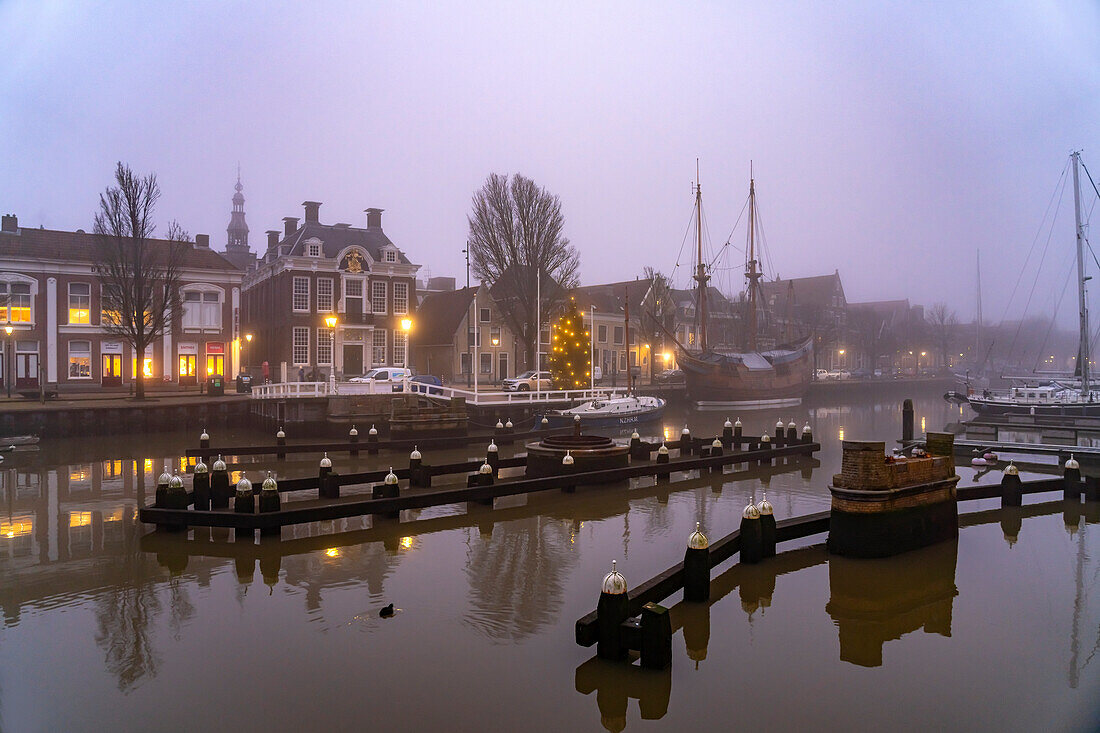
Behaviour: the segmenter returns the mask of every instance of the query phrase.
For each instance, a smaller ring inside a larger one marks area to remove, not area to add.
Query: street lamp
[[[242,367],[247,367],[248,348],[252,340],[253,336],[251,333],[246,333],[244,337],[245,341],[244,357],[241,362],[243,362]],[[242,369],[243,372],[247,369]]]
[[[10,400],[12,394],[11,375],[11,367],[8,352],[8,343],[10,342],[14,329],[12,325],[6,325],[4,329],[7,337],[5,341],[4,364],[5,372],[4,377],[7,388],[7,396]]]
[[[324,321],[326,325],[330,330],[330,375],[331,381],[335,381],[335,331],[337,324],[337,318],[334,314],[325,317]]]
[[[409,339],[410,333],[413,327],[413,323],[412,319],[406,317],[401,320],[400,325],[405,334],[404,344],[403,365],[405,368],[409,368],[408,360],[409,346]]]

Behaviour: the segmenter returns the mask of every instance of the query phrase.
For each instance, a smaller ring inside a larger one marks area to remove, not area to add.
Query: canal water
[[[737,527],[745,502],[766,490],[779,518],[828,509],[830,476],[839,470],[841,439],[897,440],[902,397],[914,397],[918,429],[936,430],[966,415],[940,398],[943,389],[886,385],[836,397],[821,395],[792,410],[741,413],[746,432],[773,431],[777,420],[811,425],[823,448],[816,458],[719,478],[675,476],[669,488],[642,483],[499,501],[496,508],[442,507],[404,515],[400,522],[352,519],[284,530],[282,542],[243,546],[219,530],[153,536],[134,518],[166,462],[176,468],[198,436],[177,434],[44,441],[38,451],[8,453],[0,467],[0,608],[0,730],[385,730],[1020,730],[1095,730],[1100,720],[1100,560],[1100,505],[1065,506],[1054,494],[1027,498],[1023,509],[999,510],[997,501],[963,503],[959,540],[887,560],[829,559],[820,536],[782,548],[781,556],[753,567],[729,563],[717,569],[710,604],[684,604],[678,594],[668,599],[675,633],[672,667],[662,673],[599,660],[573,641],[573,621],[594,609],[602,579],[614,559],[630,584],[638,584],[680,560],[696,520],[714,541]],[[717,433],[726,414],[671,409],[658,431],[676,438],[686,421],[697,436]],[[403,454],[332,458],[340,472],[408,464]],[[320,456],[310,455],[278,465],[280,478],[313,474]],[[214,446],[272,442],[269,434],[213,432]],[[257,481],[275,461],[229,458],[232,467]],[[424,455],[430,463],[483,455],[480,447]],[[962,484],[999,481],[999,474],[961,467]],[[379,618],[379,610],[393,602],[394,617]]]

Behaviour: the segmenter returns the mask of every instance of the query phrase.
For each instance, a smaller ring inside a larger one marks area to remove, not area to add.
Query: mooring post
[[[693,446],[690,428],[686,425],[681,432],[681,438],[679,446],[681,457],[688,456],[693,454]]]
[[[813,431],[810,425],[807,423],[802,430],[801,437],[803,443],[813,443]]]
[[[168,493],[168,488],[171,476],[168,471],[168,465],[164,464],[164,469],[158,478],[154,496],[154,506],[158,508],[169,508]]]
[[[575,414],[573,420],[573,436],[581,436],[581,419],[579,414]]]
[[[781,445],[784,436],[785,426],[784,422],[781,419],[776,422],[774,437],[776,446]]]
[[[655,463],[659,466],[663,465],[667,466],[670,460],[669,450],[663,441],[661,445],[658,449]],[[656,475],[658,483],[668,482],[670,478],[670,470],[658,470]]]
[[[721,457],[723,454],[723,445],[721,439],[717,435],[711,444],[709,453],[710,457]],[[723,473],[723,466],[717,463],[710,466],[709,469],[710,473]]]
[[[195,465],[193,473],[193,505],[195,510],[201,510],[206,511],[210,510],[210,473],[209,475],[207,464],[201,460]]]
[[[259,500],[259,513],[265,513],[276,512],[280,510],[281,503],[276,479],[275,479],[270,471],[262,484]],[[260,537],[269,536],[279,536],[281,533],[281,528],[277,527],[269,527],[260,529]]]
[[[770,436],[765,432],[760,439],[759,449],[762,451],[771,450],[772,446]],[[772,465],[772,457],[765,457],[758,460],[758,465],[762,466],[767,465]]]
[[[431,483],[430,473],[426,469],[422,461],[422,455],[415,444],[414,448],[409,457],[409,466],[410,486],[423,488],[430,487]]]
[[[612,561],[612,571],[604,577],[597,609],[597,656],[604,659],[617,660],[625,657],[628,650],[626,646],[622,644],[620,626],[629,616],[629,602],[626,579],[617,571],[616,561]]]
[[[1018,507],[1022,505],[1022,484],[1019,474],[1018,468],[1010,461],[1009,465],[1004,470],[1001,482],[1001,494],[1002,506],[1013,506]]]
[[[183,482],[177,470],[174,469],[173,474],[169,480],[167,494],[167,507],[175,509],[187,509],[189,504],[186,490]]]
[[[349,442],[351,446],[349,453],[351,457],[357,457],[359,454],[358,446],[359,440],[359,434],[357,429],[353,424],[349,432]]]
[[[330,487],[328,478],[332,471],[332,462],[325,451],[319,463],[318,486],[318,498],[338,498],[339,494],[339,487]],[[335,497],[331,492],[335,488]]]
[[[754,500],[750,499],[750,503],[744,508],[740,525],[740,562],[748,564],[754,564],[760,562],[763,556],[762,537],[762,531],[759,511],[755,505]]]
[[[498,419],[494,428],[494,438],[503,441],[504,429],[504,425],[502,421],[498,417]]]
[[[208,452],[210,447],[210,437],[204,428],[200,436],[200,449],[202,453],[200,457],[203,462],[209,460]]]
[[[571,456],[571,451],[567,450],[566,454],[562,459],[562,477],[565,481],[561,490],[566,493],[574,493],[576,489],[576,484],[569,480],[575,469],[575,459]]]
[[[672,629],[669,611],[665,606],[652,602],[647,602],[643,607],[641,613],[641,638],[640,661],[642,667],[650,669],[663,669],[670,666],[672,653]]]
[[[210,497],[211,501],[211,509],[225,509],[229,507],[229,500],[231,493],[228,471],[222,456],[220,454],[212,466]]]
[[[378,435],[378,431],[373,423],[370,429],[369,429],[367,438],[368,450],[368,455],[377,455],[379,451],[378,444],[379,440]]]
[[[242,472],[241,479],[237,482],[234,500],[234,512],[241,514],[255,514],[255,500],[251,483]],[[256,537],[253,529],[235,528],[235,538],[238,540],[244,540],[253,541]]]
[[[694,602],[703,602],[710,599],[710,579],[709,540],[701,531],[701,524],[697,522],[694,532],[689,536],[684,563],[684,600]]]
[[[285,448],[286,444],[286,434],[281,426],[276,433],[276,442],[277,448]],[[277,460],[285,460],[286,456],[285,450],[277,450],[276,455]]]
[[[798,431],[796,423],[793,419],[787,424],[786,439],[786,445],[792,445],[796,443],[798,439]]]
[[[389,473],[385,476],[383,484],[375,485],[372,489],[372,499],[395,498],[400,495],[400,490],[397,476],[393,473],[392,466]],[[388,511],[375,515],[391,519],[399,519],[400,511]]]
[[[737,440],[739,445],[743,435],[743,426],[738,416],[733,426],[733,437]]]
[[[722,440],[725,447],[729,448],[733,448],[733,438],[734,436],[733,425],[727,417],[723,425]]]
[[[513,423],[509,416],[506,420],[504,427],[504,431],[503,435],[504,439],[502,444],[507,445],[512,445],[514,442],[513,436],[515,431]]]
[[[1064,499],[1069,500],[1075,500],[1079,501],[1082,493],[1081,478],[1081,472],[1079,463],[1071,452],[1070,458],[1065,462],[1063,479],[1064,483]]]
[[[914,411],[912,399],[907,398],[903,401],[902,414],[902,439],[904,445],[910,442],[914,439]]]
[[[488,463],[492,470],[492,474],[495,478],[499,476],[499,466],[500,462],[498,445],[492,439],[489,445],[488,444],[485,462]]]
[[[641,441],[640,436],[636,429],[635,429],[630,436],[629,453],[631,459],[637,459],[641,457],[640,454]]]
[[[487,458],[478,471],[468,476],[467,481],[467,487],[470,488],[484,486],[492,486],[494,482],[493,472]],[[493,506],[493,497],[472,500],[474,503],[491,507]]]
[[[768,500],[765,489],[761,503],[757,507],[760,516],[761,542],[762,557],[767,558],[776,556],[777,530],[773,507]]]
[[[541,429],[545,429],[544,430],[549,428],[549,422],[547,417],[543,416],[541,419],[540,423]]]

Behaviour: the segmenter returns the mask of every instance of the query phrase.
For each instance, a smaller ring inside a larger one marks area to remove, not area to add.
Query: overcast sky
[[[386,234],[431,274],[464,277],[463,254],[470,198],[489,172],[521,172],[560,196],[584,284],[632,278],[646,265],[673,271],[692,209],[691,185],[698,156],[712,249],[725,243],[744,202],[752,159],[773,276],[805,276],[840,271],[849,301],[906,297],[925,304],[944,299],[969,320],[974,311],[975,251],[982,249],[986,319],[998,321],[1072,149],[1100,174],[1100,13],[1096,2],[940,3],[498,3],[109,3],[0,0],[4,45],[0,67],[0,210],[18,214],[22,227],[87,228],[117,159],[158,175],[164,194],[158,213],[223,248],[238,160],[241,166],[252,248],[262,252],[265,229],[280,228],[283,216],[301,216],[302,200],[322,201],[321,221],[363,224],[366,206],[383,207]],[[1052,306],[1062,290],[1073,247],[1071,194],[1066,190],[1031,311]],[[690,261],[684,253],[676,279],[683,284]]]

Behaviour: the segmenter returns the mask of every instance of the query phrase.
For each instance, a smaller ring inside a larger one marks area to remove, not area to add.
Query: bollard
[[[514,442],[513,436],[515,432],[513,422],[507,417],[504,427],[504,440],[502,444],[507,445],[512,445]]]
[[[262,484],[259,500],[259,513],[265,513],[276,512],[280,510],[281,502],[276,479],[275,479],[270,471]],[[279,536],[281,532],[280,527],[267,527],[260,530],[261,537],[268,536]]]
[[[203,462],[207,461],[210,457],[206,454],[210,447],[210,437],[204,428],[200,436],[200,450],[203,451],[200,457]]]
[[[168,507],[175,509],[187,509],[189,503],[187,494],[182,480],[177,471],[174,471],[168,483],[167,498]]]
[[[575,414],[573,420],[573,436],[581,436],[581,418],[579,414]]]
[[[500,464],[498,445],[492,440],[487,448],[487,452],[485,461],[491,468],[493,477],[495,478],[499,476],[499,462]]]
[[[672,629],[669,611],[665,606],[652,602],[647,602],[643,607],[641,613],[641,638],[640,661],[642,667],[649,669],[663,669],[670,666],[672,654]]]
[[[226,465],[220,454],[212,466],[210,493],[211,509],[225,509],[229,507],[229,500],[231,493],[229,478]]]
[[[371,428],[369,429],[367,438],[368,448],[368,455],[377,455],[379,451],[378,444],[379,441],[377,428],[372,424]]]
[[[486,459],[477,472],[467,476],[467,487],[470,488],[484,486],[492,486],[494,482],[492,468]],[[493,497],[471,500],[474,503],[492,507],[493,503]]]
[[[597,656],[604,659],[618,660],[626,657],[628,650],[621,640],[620,626],[629,616],[629,602],[626,579],[616,569],[616,561],[612,561],[612,572],[604,577],[597,609]]]
[[[640,453],[641,443],[640,436],[636,429],[635,429],[630,436],[629,453],[631,459],[636,459],[640,457]]]
[[[385,476],[383,484],[375,485],[372,489],[372,499],[395,498],[400,495],[398,480],[391,467],[389,473]],[[375,515],[391,519],[399,519],[400,511],[388,511]]]
[[[761,555],[765,558],[776,556],[777,531],[773,508],[767,498],[766,489],[763,493],[763,498],[757,508],[760,516],[761,540]]]
[[[903,444],[911,442],[914,438],[914,411],[912,399],[907,398],[903,401],[902,416],[902,440]]]
[[[503,443],[504,429],[504,425],[502,421],[498,417],[498,419],[494,428],[494,439],[500,439]]]
[[[656,464],[661,465],[667,465],[670,461],[669,450],[663,441],[657,452]],[[669,481],[671,471],[664,471],[658,470],[657,475],[657,482],[660,483]]]
[[[743,436],[743,427],[741,422],[739,418],[737,418],[734,424],[733,429],[733,434],[735,439],[739,441]]]
[[[694,533],[689,536],[684,563],[684,600],[694,602],[703,602],[709,600],[710,594],[709,540],[701,531],[701,525],[697,521]]]
[[[786,444],[792,445],[798,440],[798,431],[796,423],[793,419],[787,424],[786,440]]]
[[[776,422],[774,437],[776,443],[778,446],[781,442],[784,435],[785,426],[783,421],[781,419]]]
[[[540,422],[541,428],[544,429],[548,429],[549,427],[549,422],[547,417],[543,416]]]
[[[772,447],[770,436],[765,432],[760,439],[759,450],[770,450]],[[761,458],[758,462],[758,465],[762,466],[767,465],[772,465],[772,459],[769,457],[765,458]]]
[[[1071,453],[1070,457],[1066,462],[1064,466],[1064,499],[1069,500],[1071,499],[1079,501],[1082,493],[1081,478],[1081,472],[1079,464]]]
[[[1001,499],[1002,507],[1007,506],[1013,506],[1018,507],[1022,505],[1022,485],[1018,469],[1010,460],[1009,465],[1005,468],[1002,476],[1001,487]]]
[[[431,474],[427,467],[422,463],[422,455],[415,444],[414,448],[409,457],[409,467],[410,487],[426,488],[431,486]]]
[[[286,435],[282,427],[280,427],[276,434],[276,444],[278,448],[285,448],[286,444]],[[277,450],[276,455],[277,460],[285,460],[286,456],[286,450]]]
[[[813,432],[811,426],[807,423],[802,430],[801,438],[803,443],[813,443]]]
[[[160,508],[169,508],[168,495],[168,486],[172,476],[168,472],[168,465],[165,463],[163,473],[158,477],[155,491],[154,502],[154,506]]]
[[[740,528],[740,562],[748,564],[754,564],[760,562],[763,556],[760,514],[753,500],[743,510]]]
[[[318,485],[318,498],[325,498],[332,499],[339,498],[340,494],[340,488],[338,482],[333,478],[334,474],[331,460],[325,451],[319,464]]]
[[[689,427],[685,425],[681,432],[681,437],[679,445],[680,453],[680,457],[691,455],[693,454],[693,450],[691,434]]]
[[[723,442],[726,447],[731,447],[734,436],[734,430],[733,425],[727,418],[724,423],[723,427],[722,438]]]
[[[358,435],[358,431],[353,424],[349,432],[349,443],[351,444],[351,448],[349,452],[351,457],[355,457],[359,456],[358,445],[359,440]]]
[[[210,496],[210,476],[207,465],[200,460],[194,467],[193,478],[193,501],[194,509],[206,511],[210,510],[211,497]]]
[[[567,450],[566,455],[562,458],[563,476],[567,476],[574,472],[575,459],[571,456],[571,451]],[[576,484],[567,481],[563,485],[561,490],[566,493],[574,493],[576,489]]]
[[[255,501],[251,483],[243,474],[236,486],[234,502],[234,513],[253,514],[255,510]],[[235,528],[235,538],[238,540],[244,540],[253,541],[256,537],[253,529]]]
[[[718,436],[711,443],[709,456],[714,457],[720,457],[723,453],[723,447],[722,442]],[[722,464],[717,463],[709,467],[710,473],[718,473],[720,474],[724,472]]]

